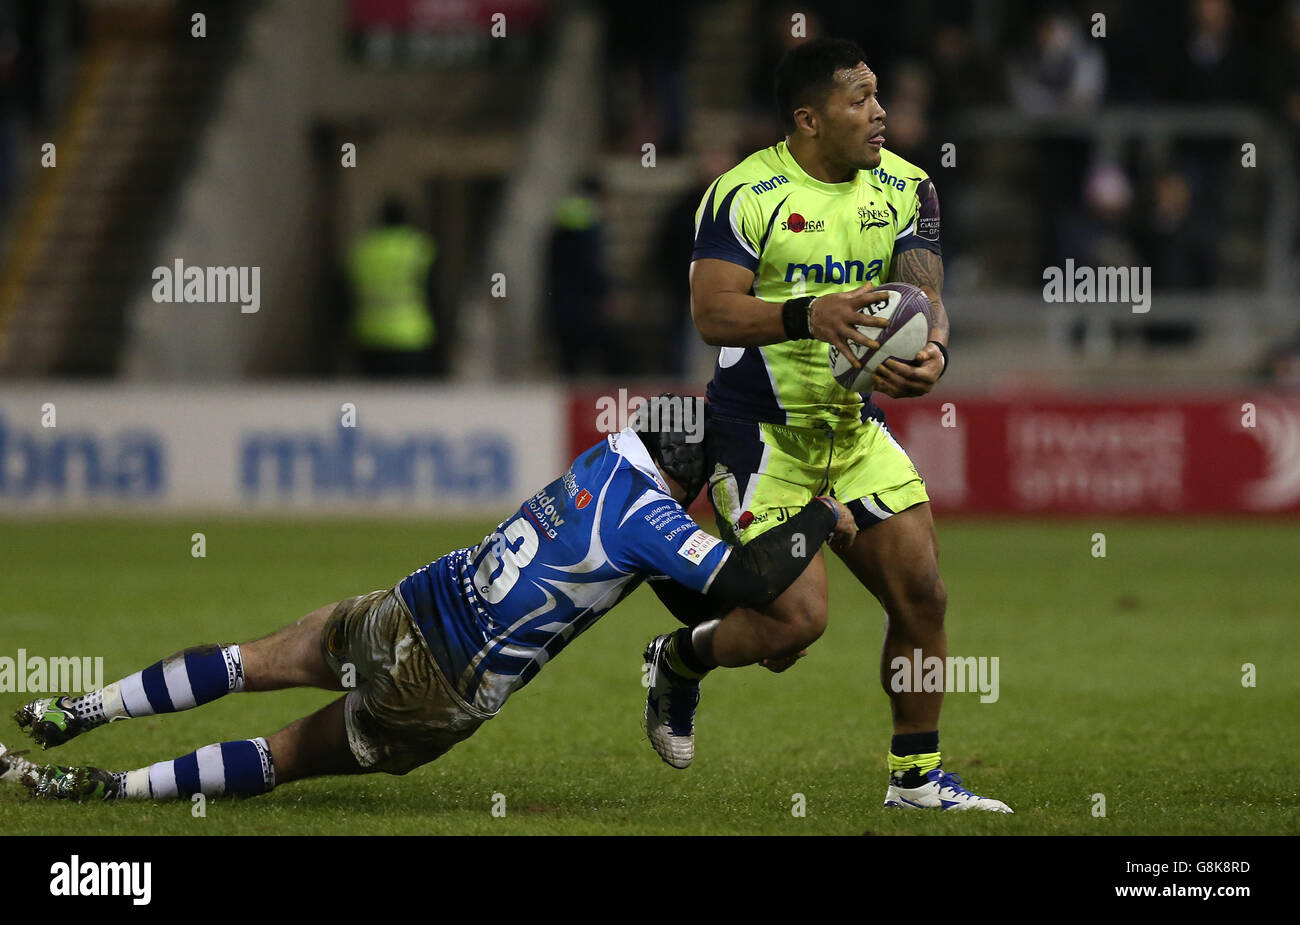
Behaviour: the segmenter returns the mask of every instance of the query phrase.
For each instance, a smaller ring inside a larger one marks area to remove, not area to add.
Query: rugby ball
[[[829,345],[829,363],[833,377],[842,387],[851,391],[870,391],[871,374],[885,359],[894,358],[910,363],[928,342],[931,325],[930,301],[920,288],[904,283],[887,283],[876,287],[873,291],[889,293],[888,300],[869,304],[858,310],[860,314],[884,318],[889,322],[885,328],[856,325],[857,329],[881,345],[875,350],[853,342],[848,345],[863,365],[861,369],[855,368],[837,346]]]

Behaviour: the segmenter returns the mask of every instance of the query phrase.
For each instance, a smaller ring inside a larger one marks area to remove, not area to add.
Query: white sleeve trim
[[[744,236],[741,229],[738,215],[741,203],[741,197],[737,196],[733,201],[729,217],[731,229],[735,238],[748,253],[757,260],[759,256],[758,252],[751,246]]]
[[[728,561],[734,547],[728,546],[718,564],[708,578],[704,586],[702,593],[708,593],[715,578],[722,567]]]

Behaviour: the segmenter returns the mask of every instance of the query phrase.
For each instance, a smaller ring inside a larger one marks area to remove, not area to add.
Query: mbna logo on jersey
[[[895,176],[888,173],[880,166],[871,171],[882,183],[893,186],[900,191],[905,191],[906,187],[905,179],[919,179],[917,178],[904,178]]]
[[[824,263],[788,263],[784,279],[788,282],[842,283],[870,281],[880,276],[883,270],[883,263],[879,258],[866,264],[861,261],[847,259],[841,262],[829,254],[824,257]]]
[[[808,219],[796,212],[792,212],[781,226],[782,230],[787,230],[793,233],[809,232],[809,233],[825,231],[825,220],[814,220]]]
[[[762,180],[755,184],[751,185],[750,189],[757,195],[761,195],[764,192],[774,189],[778,186],[788,183],[788,179],[783,175],[775,175],[769,180]]]

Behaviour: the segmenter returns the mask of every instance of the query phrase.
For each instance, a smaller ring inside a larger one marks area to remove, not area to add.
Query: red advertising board
[[[1133,514],[1300,513],[1300,399],[1267,395],[1228,398],[1081,398],[1016,401],[952,398],[886,402],[889,423],[926,478],[937,509],[978,513],[1069,514],[1128,513]]]
[[[937,512],[1035,515],[1096,514],[1175,515],[1300,513],[1300,397],[1262,392],[1228,397],[1056,397],[1016,400],[941,395],[911,400],[881,399],[891,429],[923,474]],[[602,437],[598,409],[617,410],[619,394],[592,390],[570,394],[570,450],[576,455]]]

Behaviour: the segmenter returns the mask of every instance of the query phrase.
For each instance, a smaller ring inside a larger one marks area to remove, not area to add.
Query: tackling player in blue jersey
[[[780,528],[741,548],[727,545],[701,530],[684,510],[705,483],[704,449],[668,424],[653,432],[643,422],[661,419],[648,409],[638,425],[610,436],[579,457],[565,473],[528,499],[477,546],[453,551],[408,576],[394,587],[324,606],[272,635],[243,645],[207,645],[187,649],[90,694],[36,700],[18,709],[15,720],[47,749],[110,721],[187,710],[230,693],[313,687],[349,693],[271,736],[212,744],[179,758],[128,771],[42,765],[0,746],[0,776],[21,779],[39,797],[58,799],[187,799],[193,795],[257,795],[289,781],[325,775],[377,772],[404,774],[435,759],[469,736],[568,644],[647,579],[706,596],[724,606],[764,606],[777,598],[805,570],[825,538],[838,546],[853,542],[857,527],[849,510],[829,497],[815,498]]]

